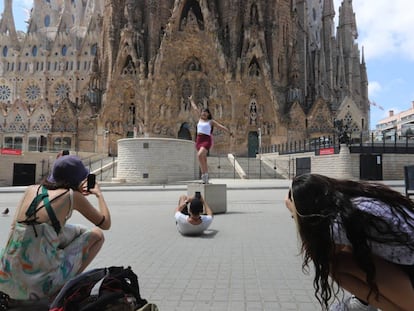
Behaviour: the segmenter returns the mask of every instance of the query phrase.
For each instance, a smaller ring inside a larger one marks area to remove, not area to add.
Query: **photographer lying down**
[[[203,234],[205,230],[209,227],[212,222],[213,218],[213,213],[207,203],[198,191],[194,197],[189,197],[185,195],[180,196],[177,208],[175,210],[175,215],[176,225],[179,232],[183,235],[199,235]]]

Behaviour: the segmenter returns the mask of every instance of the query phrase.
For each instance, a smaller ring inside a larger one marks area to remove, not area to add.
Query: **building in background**
[[[414,101],[412,101],[410,109],[403,111],[395,115],[393,110],[389,110],[389,116],[379,121],[375,128],[374,135],[376,141],[389,141],[394,142],[399,140],[414,139]]]
[[[26,33],[15,31],[11,0],[6,0],[0,26],[0,140],[2,147],[27,151],[59,150],[66,149],[117,154],[117,139],[136,136],[155,137],[194,137],[196,120],[191,112],[188,98],[191,94],[200,107],[208,107],[216,119],[232,129],[235,135],[234,140],[218,130],[214,132],[214,153],[234,152],[240,155],[254,155],[261,146],[334,134],[335,120],[342,120],[352,132],[368,138],[369,122],[368,80],[364,59],[356,41],[358,34],[351,0],[344,0],[340,8],[338,24],[335,28],[333,0],[273,0],[226,1],[170,0],[89,0],[85,1],[35,0]]]

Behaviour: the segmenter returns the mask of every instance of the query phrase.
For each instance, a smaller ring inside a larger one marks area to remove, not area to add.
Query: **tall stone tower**
[[[188,99],[191,94],[200,107],[208,107],[216,120],[233,129],[235,140],[215,129],[213,153],[233,152],[241,155],[254,155],[260,144],[266,145],[333,134],[334,119],[344,119],[353,131],[367,135],[369,126],[369,106],[365,63],[356,43],[357,29],[351,0],[344,0],[339,11],[339,23],[335,30],[333,0],[277,0],[237,0],[225,1],[203,0],[133,0],[45,1],[35,0],[28,31],[21,40],[12,26],[6,27],[13,19],[9,0],[0,24],[0,49],[8,55],[1,63],[8,68],[0,74],[0,102],[3,108],[3,120],[0,135],[4,140],[22,135],[23,145],[33,137],[42,136],[40,143],[52,148],[65,140],[72,149],[116,153],[117,139],[136,136],[150,136],[192,139],[194,135],[197,118],[193,115]],[[12,107],[20,107],[28,116],[24,118],[25,131],[11,133],[16,126],[16,115],[20,112]],[[11,91],[9,96],[2,95],[2,86]],[[34,100],[24,95],[34,93],[39,94]],[[32,126],[41,119],[41,130]]]

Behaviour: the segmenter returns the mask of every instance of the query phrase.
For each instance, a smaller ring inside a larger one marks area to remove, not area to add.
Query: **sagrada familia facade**
[[[28,151],[60,150],[65,149],[116,154],[118,139],[130,137],[156,137],[194,139],[196,120],[192,113],[188,98],[191,94],[200,107],[208,107],[216,120],[230,128],[234,134],[234,139],[216,129],[214,133],[214,153],[227,153],[250,154],[262,146],[334,134],[334,120],[343,120],[351,131],[367,136],[369,127],[369,107],[367,70],[356,40],[358,35],[352,0],[343,0],[339,10],[337,27],[334,21],[335,13],[333,0],[67,0],[35,0],[25,32],[16,31],[11,0],[4,0],[4,10],[0,23],[0,139],[2,148],[13,148]]]

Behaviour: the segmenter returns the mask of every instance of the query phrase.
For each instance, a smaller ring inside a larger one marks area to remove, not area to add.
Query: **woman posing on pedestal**
[[[233,133],[226,127],[213,119],[211,114],[208,108],[203,108],[201,112],[190,95],[189,99],[193,110],[192,110],[199,119],[197,126],[196,146],[198,159],[201,172],[201,176],[203,184],[207,184],[209,180],[208,171],[207,159],[207,155],[209,151],[212,146],[212,132],[214,126],[227,132],[233,137]]]

